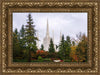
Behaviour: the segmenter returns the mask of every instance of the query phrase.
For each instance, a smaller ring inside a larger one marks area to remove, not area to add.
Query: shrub
[[[40,56],[38,56],[38,60],[42,60],[44,59]]]

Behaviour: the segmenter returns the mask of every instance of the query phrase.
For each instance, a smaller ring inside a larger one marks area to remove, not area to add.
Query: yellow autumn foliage
[[[75,55],[76,51],[76,47],[78,46],[71,46],[71,51],[70,56]]]

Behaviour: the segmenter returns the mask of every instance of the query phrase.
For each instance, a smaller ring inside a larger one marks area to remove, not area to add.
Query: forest
[[[66,36],[62,35],[62,38],[59,44],[60,45],[56,45],[56,48],[59,48],[59,51],[57,52],[55,51],[54,44],[52,39],[50,40],[49,51],[45,51],[44,48],[43,44],[42,44],[40,49],[38,49],[36,45],[36,41],[39,40],[36,35],[37,30],[35,28],[34,22],[32,18],[31,14],[28,14],[27,21],[26,20],[27,24],[28,25],[22,25],[21,29],[20,30],[19,32],[17,28],[13,31],[13,62],[54,62],[54,60],[60,60],[60,62],[87,62],[88,58],[88,54],[87,56],[88,50],[88,37],[83,33],[79,32],[79,34],[76,34],[77,40],[78,41],[73,41],[70,36]]]

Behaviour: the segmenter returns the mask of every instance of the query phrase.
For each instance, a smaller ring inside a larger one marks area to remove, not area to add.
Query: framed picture
[[[0,29],[1,35],[0,33],[1,39],[0,37],[1,53],[1,74],[13,75],[14,74],[66,74],[88,74],[99,75],[99,23],[99,12],[98,5],[99,5],[98,1],[92,2],[94,1],[87,2],[78,1],[80,2],[68,1],[59,1],[61,0],[54,1],[50,0],[50,1],[43,0],[42,2],[41,0],[35,1],[36,0],[32,1],[25,0],[24,2],[22,1],[16,1],[12,0],[14,1],[1,1],[1,20]]]
[[[88,60],[88,54],[87,56],[88,51],[88,47],[87,30],[87,13],[61,13],[53,13],[44,12],[36,13],[21,13],[17,12],[19,13],[12,13],[13,15],[13,58],[13,62],[87,62]],[[79,18],[81,22],[79,23],[77,18],[79,17],[77,16],[81,16]],[[23,24],[26,19],[27,20],[25,25],[21,25]],[[77,25],[75,29],[74,25]],[[34,18],[33,20],[32,18],[33,16]],[[74,27],[74,30],[73,28],[71,27]],[[81,47],[82,49],[82,50],[80,49]],[[55,15],[55,19],[54,17]],[[26,18],[25,17],[26,15]],[[27,18],[28,16],[28,19]],[[50,19],[47,19],[48,18]],[[34,23],[33,21],[34,20]],[[71,29],[72,28],[72,31]],[[82,51],[84,52],[81,52]]]

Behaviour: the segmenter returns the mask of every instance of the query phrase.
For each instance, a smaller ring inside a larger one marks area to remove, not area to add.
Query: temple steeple
[[[39,48],[39,33],[37,33],[37,36],[38,40],[36,41],[38,50]]]
[[[52,33],[53,37],[52,35],[53,42],[54,44],[54,30],[52,31],[53,35]]]
[[[47,24],[46,31],[46,35],[43,41],[44,50],[46,51],[50,51],[48,50],[50,42],[49,29],[48,18],[47,20]]]
[[[48,19],[47,20],[47,27],[46,32],[46,36],[49,36],[49,30]]]
[[[62,39],[62,34],[60,30],[60,42]]]
[[[47,20],[47,24],[46,31],[46,35],[43,40],[43,44],[44,48],[45,51],[49,51],[49,46],[51,37],[50,37],[49,33],[49,29],[48,18]],[[54,30],[52,33],[52,36],[53,34],[52,38],[54,45],[55,51],[59,51],[56,49],[56,45],[54,39]]]

